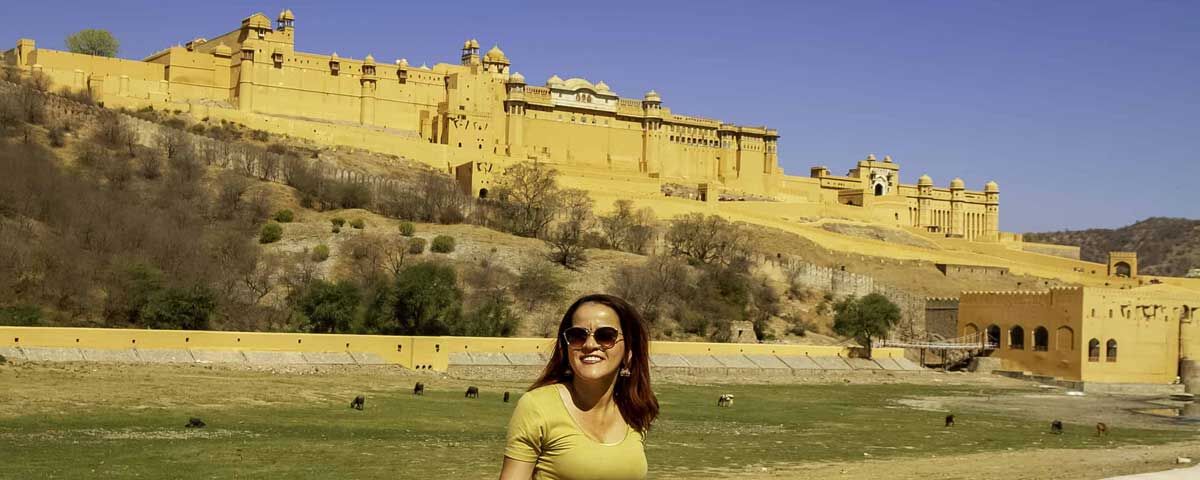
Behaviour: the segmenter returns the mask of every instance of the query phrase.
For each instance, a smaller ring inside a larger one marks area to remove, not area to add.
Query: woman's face
[[[589,335],[585,343],[578,347],[567,346],[567,355],[571,368],[576,378],[587,380],[601,380],[616,374],[620,368],[626,356],[625,340],[617,313],[610,307],[596,303],[585,303],[576,310],[573,317],[572,327],[582,327],[593,333],[602,328],[607,327],[615,329],[621,334],[615,344],[607,350],[603,349],[593,336]]]

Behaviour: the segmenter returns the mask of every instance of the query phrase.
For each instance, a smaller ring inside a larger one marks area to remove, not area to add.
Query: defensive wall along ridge
[[[396,365],[411,369],[444,372],[456,367],[543,367],[554,347],[552,338],[528,338],[439,337],[325,334],[36,327],[0,327],[0,355],[17,360],[54,362],[79,361],[139,363],[223,363],[257,365]],[[873,359],[853,358],[849,347],[769,344],[703,343],[656,341],[651,343],[651,361],[654,368],[671,370],[770,371],[774,373],[788,373],[792,371],[845,370],[923,371],[921,367],[904,358],[903,349],[879,348],[873,350]]]

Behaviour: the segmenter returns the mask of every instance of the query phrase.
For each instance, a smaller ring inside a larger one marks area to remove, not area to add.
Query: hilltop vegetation
[[[1138,253],[1139,272],[1143,274],[1169,276],[1183,276],[1192,268],[1200,268],[1200,220],[1177,218],[1153,217],[1118,229],[1088,229],[1084,230],[1032,233],[1025,234],[1024,238],[1029,241],[1064,245],[1079,246],[1082,260],[1105,263],[1109,251],[1134,251]]]

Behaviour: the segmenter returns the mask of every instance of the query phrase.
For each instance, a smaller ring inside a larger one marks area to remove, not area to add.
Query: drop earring
[[[630,377],[631,373],[630,369],[626,367],[622,367],[619,372],[619,376],[622,377]]]

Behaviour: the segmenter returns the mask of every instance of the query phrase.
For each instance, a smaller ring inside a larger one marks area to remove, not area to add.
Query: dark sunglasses
[[[622,333],[615,328],[606,326],[596,329],[594,332],[587,328],[581,327],[571,327],[563,331],[562,336],[568,347],[573,348],[581,348],[586,343],[589,336],[593,337],[602,350],[608,350],[615,347],[616,343],[621,340]]]

